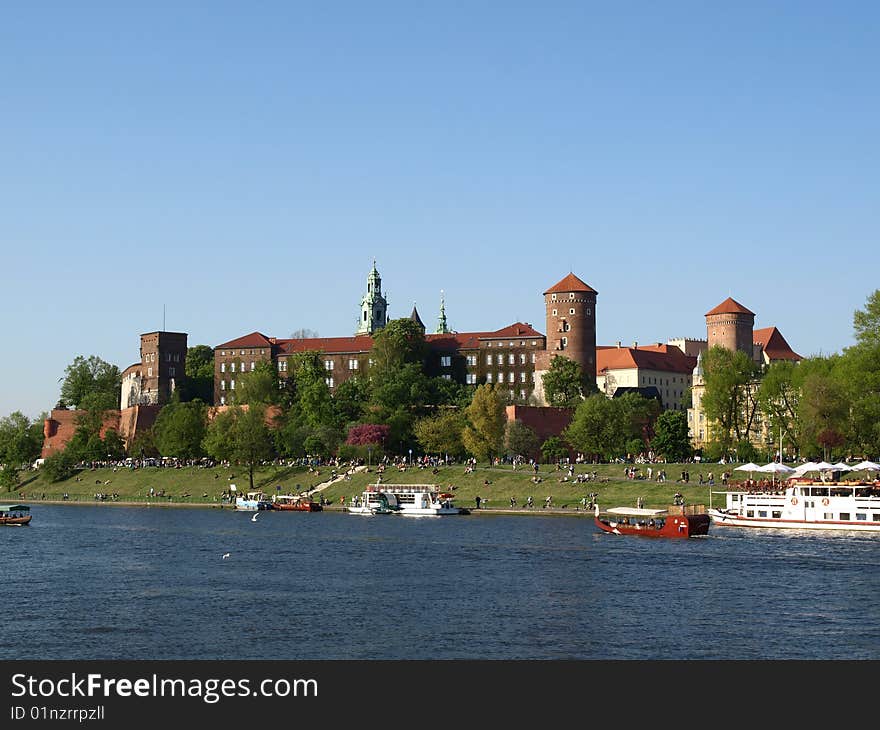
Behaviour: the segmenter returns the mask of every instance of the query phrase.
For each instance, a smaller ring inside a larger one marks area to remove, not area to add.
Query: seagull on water
[[[222,557],[224,560],[230,557],[231,555],[231,553],[225,553]]]

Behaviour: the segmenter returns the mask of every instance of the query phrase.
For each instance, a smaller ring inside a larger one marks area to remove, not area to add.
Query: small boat
[[[726,507],[708,510],[714,524],[737,527],[806,529],[823,531],[838,530],[880,533],[880,483],[805,482],[795,479],[789,483],[757,490],[729,490],[721,493],[726,495]]]
[[[29,506],[23,505],[0,505],[0,525],[19,526],[25,526],[29,524],[32,518]]]
[[[378,484],[372,485],[349,504],[347,510],[354,514],[398,514],[408,516],[435,516],[467,514],[470,511],[454,506],[453,495],[449,493],[441,493],[436,485],[424,484]]]
[[[310,498],[297,495],[276,495],[272,501],[272,509],[283,511],[294,511],[315,512],[322,511],[323,508],[321,504],[310,499]]]
[[[605,532],[621,535],[634,535],[646,537],[684,538],[708,534],[710,519],[703,505],[673,505],[665,509],[628,508],[624,507],[612,508],[601,512],[597,504],[595,511],[595,525]]]
[[[272,510],[272,502],[263,492],[250,492],[243,496],[236,497],[235,506],[235,510],[247,511]]]

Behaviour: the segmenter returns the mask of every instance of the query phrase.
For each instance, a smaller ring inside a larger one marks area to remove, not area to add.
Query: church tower
[[[356,331],[356,335],[371,335],[387,324],[387,302],[381,291],[381,279],[374,260],[372,269],[368,277],[367,290],[362,300],[359,325]]]

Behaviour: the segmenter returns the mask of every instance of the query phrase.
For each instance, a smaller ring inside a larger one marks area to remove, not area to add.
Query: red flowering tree
[[[382,446],[387,439],[390,430],[390,426],[379,424],[361,424],[350,427],[346,444],[354,446],[366,446],[370,445],[377,446]]]

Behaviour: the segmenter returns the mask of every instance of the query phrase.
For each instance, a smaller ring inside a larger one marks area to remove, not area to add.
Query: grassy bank
[[[468,474],[462,464],[436,470],[412,468],[402,471],[390,466],[382,475],[382,482],[388,484],[414,483],[438,485],[442,491],[454,492],[458,506],[475,507],[475,497],[480,496],[484,509],[509,509],[512,496],[519,510],[532,495],[535,512],[541,512],[546,496],[552,496],[552,507],[575,511],[586,494],[597,493],[600,506],[635,506],[638,498],[642,498],[646,507],[663,508],[671,504],[674,493],[679,491],[688,503],[708,504],[710,486],[698,484],[700,473],[705,479],[711,471],[715,478],[715,490],[721,490],[720,475],[723,470],[731,471],[732,465],[669,464],[652,466],[655,479],[625,479],[625,464],[575,466],[574,476],[596,473],[598,479],[581,483],[569,479],[566,471],[545,465],[539,466],[538,483],[534,482],[535,472],[527,466],[480,467]],[[14,493],[0,494],[0,501],[13,500],[29,501],[58,500],[67,492],[70,501],[95,503],[95,493],[118,495],[119,502],[145,502],[179,504],[221,504],[221,495],[234,483],[240,493],[249,489],[247,471],[238,467],[185,467],[178,469],[148,467],[134,470],[124,468],[84,470],[67,480],[51,483],[40,472],[31,473]],[[304,467],[266,466],[255,473],[255,487],[269,493],[296,493],[310,489],[330,479],[331,469],[324,466],[311,473]],[[374,467],[368,471],[356,474],[325,489],[322,494],[337,505],[343,495],[347,501],[376,481],[377,473]],[[667,481],[658,483],[655,476],[660,468],[666,471]],[[691,472],[689,485],[678,481],[684,470]],[[163,497],[149,497],[151,487]],[[647,466],[638,467],[641,475],[646,475]],[[717,504],[722,498],[716,495],[711,498]]]

